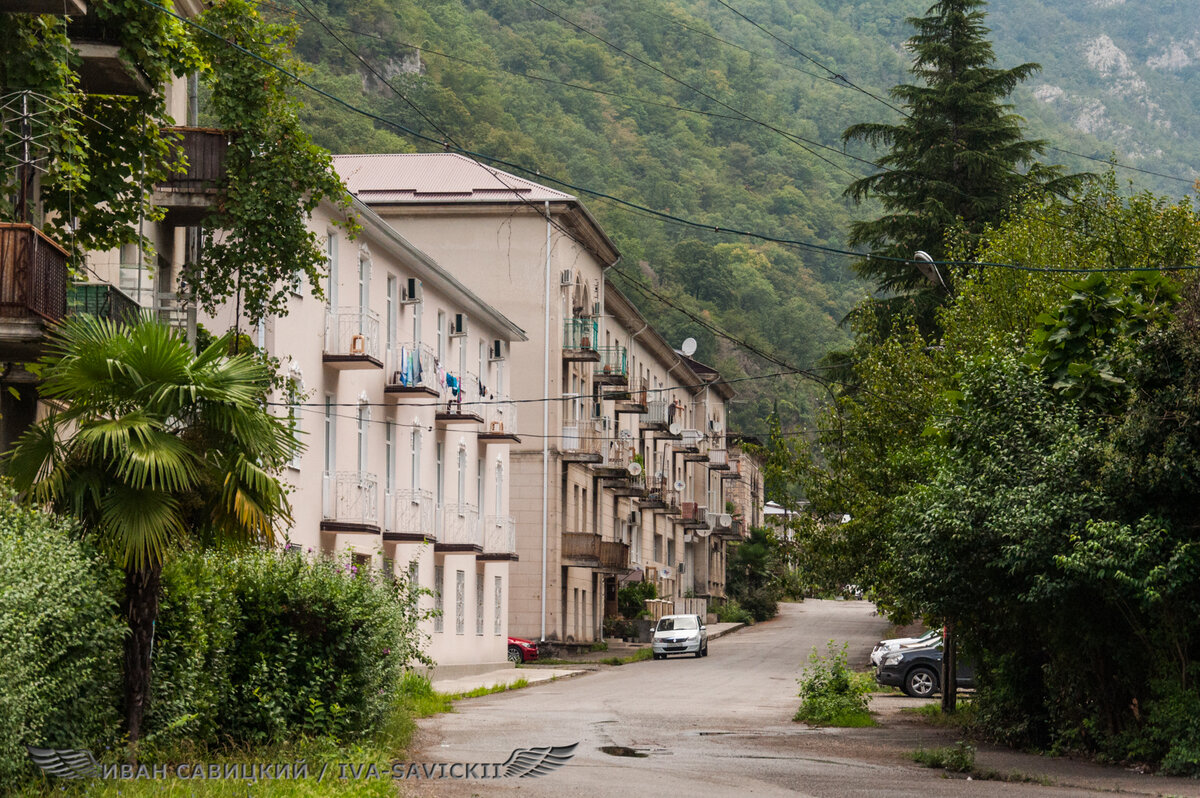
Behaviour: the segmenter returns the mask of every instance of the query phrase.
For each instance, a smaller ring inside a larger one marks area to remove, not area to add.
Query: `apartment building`
[[[526,330],[531,341],[512,357],[513,397],[523,409],[522,442],[512,446],[512,513],[516,520],[518,561],[513,564],[509,622],[514,634],[539,639],[586,642],[600,638],[604,615],[615,613],[617,586],[631,579],[654,579],[662,596],[723,596],[726,534],[723,491],[725,406],[732,392],[716,373],[674,350],[604,276],[620,256],[609,238],[575,197],[453,154],[335,156],[335,164],[354,196]]]
[[[232,304],[201,323],[220,331],[236,327],[247,331],[256,345],[279,359],[288,384],[278,403],[307,447],[283,476],[290,486],[295,522],[287,542],[308,552],[351,553],[355,565],[408,576],[432,594],[421,598],[423,609],[438,612],[425,626],[440,676],[498,667],[506,663],[511,564],[516,560],[515,528],[510,509],[510,447],[518,442],[518,406],[509,399],[511,344],[526,340],[524,332],[361,203],[355,202],[351,212],[363,230],[349,239],[342,212],[323,202],[309,224],[326,243],[328,273],[322,300],[300,286],[289,301],[288,314],[248,327]]]

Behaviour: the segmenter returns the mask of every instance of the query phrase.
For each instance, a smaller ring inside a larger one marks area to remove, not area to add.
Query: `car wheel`
[[[703,649],[702,656],[707,657],[708,655],[708,647],[706,643]]]
[[[695,656],[696,658],[700,658],[704,656],[704,652],[702,647],[698,646]]]
[[[905,678],[904,691],[909,696],[920,698],[926,698],[931,696],[938,690],[938,681],[936,673],[929,668],[919,667],[911,670]]]
[[[510,646],[508,649],[508,660],[516,664],[522,664],[524,660],[521,650],[515,646]]]

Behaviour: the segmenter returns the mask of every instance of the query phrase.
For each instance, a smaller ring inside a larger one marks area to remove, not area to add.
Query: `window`
[[[499,517],[503,515],[503,490],[504,468],[503,463],[497,463],[495,471],[494,514]]]
[[[386,495],[394,495],[395,487],[395,427],[394,422],[388,420],[385,425],[385,487]]]
[[[331,230],[327,233],[326,255],[327,263],[327,274],[326,297],[330,307],[336,309],[338,302],[338,285],[337,260],[338,240],[335,232]]]
[[[458,462],[457,499],[460,514],[465,513],[465,499],[466,467],[467,469],[465,447],[460,447],[458,451]]]
[[[476,577],[476,616],[475,620],[476,636],[484,636],[484,601],[485,587],[483,574],[477,572]]]
[[[503,615],[502,610],[503,588],[503,581],[501,576],[494,576],[494,634],[498,636],[502,634],[502,630]]]
[[[444,311],[439,311],[437,317],[436,343],[437,349],[437,356],[439,363],[445,363],[446,355],[446,315]]]
[[[387,280],[386,307],[386,342],[387,350],[391,351],[396,348],[397,328],[398,288],[398,281],[395,275],[388,275]]]
[[[368,427],[370,419],[370,406],[360,403],[357,412],[357,427],[358,472],[362,474],[367,472],[368,458]]]
[[[455,630],[457,635],[465,635],[465,571],[461,570],[456,570],[456,619]]]
[[[481,515],[483,514],[485,506],[484,501],[484,460],[480,457],[477,461],[477,477],[476,482],[477,506]]]
[[[414,429],[411,434],[411,490],[415,493],[420,490],[420,484],[422,436],[420,429]]]
[[[324,419],[324,470],[327,475],[334,473],[336,465],[336,435],[335,412],[335,397],[331,394],[327,394],[325,398]]]
[[[435,498],[436,505],[440,507],[444,505],[444,442],[437,442],[435,449],[435,455],[436,459],[435,468],[435,487],[436,491]]]
[[[434,624],[434,629],[435,633],[440,633],[444,631],[444,603],[443,599],[444,587],[444,565],[435,565],[434,586],[434,609],[435,613]]]
[[[288,405],[288,426],[291,437],[295,440],[299,441],[302,434],[301,421],[300,415],[302,411],[301,398],[303,387],[296,378],[290,378],[287,382],[286,396]],[[301,461],[301,452],[296,450],[288,464],[290,468],[299,470]]]
[[[422,339],[421,333],[423,308],[422,302],[412,305],[413,311],[413,331],[412,338],[414,346],[419,345]]]

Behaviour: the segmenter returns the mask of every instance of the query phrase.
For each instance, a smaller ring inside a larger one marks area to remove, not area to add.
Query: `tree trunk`
[[[124,668],[126,725],[130,744],[136,751],[136,744],[141,735],[142,722],[149,700],[150,671],[154,626],[158,614],[161,585],[162,565],[160,561],[140,570],[126,570],[125,610],[130,632],[126,639]]]
[[[956,641],[953,623],[947,622],[944,628],[943,641],[942,673],[941,680],[942,693],[941,708],[944,714],[953,714],[956,710],[957,684],[957,670]]]

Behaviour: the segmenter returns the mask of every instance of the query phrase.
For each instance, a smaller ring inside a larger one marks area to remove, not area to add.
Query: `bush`
[[[918,749],[911,754],[912,760],[923,767],[940,768],[950,772],[963,773],[972,773],[975,769],[975,747],[964,741],[960,741],[956,745],[932,749]]]
[[[198,745],[278,742],[296,736],[359,739],[377,729],[398,701],[405,668],[424,659],[419,651],[417,629],[404,588],[378,574],[360,574],[347,562],[329,559],[311,560],[296,553],[256,551],[234,556],[222,552],[188,553],[172,559],[164,570],[164,594],[157,632],[148,725],[154,742],[185,738]]]
[[[816,725],[853,726],[874,725],[868,710],[872,682],[868,679],[864,679],[849,669],[847,657],[847,645],[843,644],[839,651],[831,640],[828,645],[828,656],[823,659],[814,648],[809,658],[810,664],[799,682],[801,687],[799,695],[803,701],[793,720]]]
[[[733,599],[729,599],[723,604],[716,606],[715,611],[718,622],[723,623],[739,623],[754,624],[754,618],[747,610],[743,609],[737,601]]]
[[[628,619],[640,618],[645,611],[645,601],[657,598],[657,591],[654,582],[645,581],[628,584],[618,590],[618,609],[621,615]]]
[[[116,599],[121,585],[119,574],[74,537],[71,523],[54,516],[17,506],[9,488],[0,489],[0,636],[0,788],[27,781],[33,769],[23,745],[62,748],[102,748],[113,741],[112,732],[119,725],[122,638],[125,626],[119,616]]]

